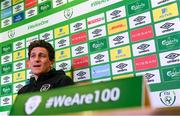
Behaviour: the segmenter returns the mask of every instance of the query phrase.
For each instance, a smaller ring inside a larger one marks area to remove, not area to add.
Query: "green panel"
[[[107,39],[105,38],[101,39],[100,39],[93,41],[91,41],[89,45],[90,47],[90,52],[101,51],[107,49]]]
[[[13,115],[26,115],[24,114],[40,115],[44,114],[49,115],[54,115],[68,113],[78,112],[92,110],[98,110],[107,109],[118,108],[137,107],[141,107],[142,103],[142,92],[143,88],[142,83],[142,77],[135,77],[137,78],[132,78],[113,81],[106,82],[97,84],[93,84],[84,86],[74,86],[58,89],[54,89],[54,90],[41,93],[33,93],[29,94],[19,95],[15,102],[13,106],[10,114]],[[36,109],[35,110],[34,113],[31,109],[32,107]],[[42,97],[42,100],[41,100],[37,98]],[[34,97],[34,101],[33,99],[32,97]],[[128,82],[128,87],[127,85]]]
[[[161,38],[158,39],[158,48],[160,51],[173,50],[179,48],[180,48],[180,32],[179,34],[168,36]]]
[[[137,0],[139,1],[135,1],[135,2],[128,5],[128,11],[129,15],[135,14],[136,12],[136,14],[141,13],[147,10],[148,8],[149,10],[149,0]]]

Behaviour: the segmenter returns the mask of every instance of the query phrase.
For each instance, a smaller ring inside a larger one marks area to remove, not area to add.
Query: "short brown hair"
[[[54,49],[51,44],[47,42],[44,40],[36,40],[32,42],[31,42],[28,49],[28,56],[30,59],[31,50],[36,47],[41,47],[45,48],[48,52],[49,58],[50,61],[54,60],[55,56],[55,52]]]

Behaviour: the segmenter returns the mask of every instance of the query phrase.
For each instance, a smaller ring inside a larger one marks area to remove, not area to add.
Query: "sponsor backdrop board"
[[[151,91],[150,94],[154,108],[155,107],[180,106],[180,84],[180,26],[180,0],[123,0],[58,0],[1,0],[0,14],[0,54],[1,58],[0,73],[0,112],[4,113],[10,110],[11,106],[16,98],[17,92],[21,87],[25,85],[32,74],[30,70],[26,68],[27,50],[29,43],[35,40],[42,39],[51,43],[55,49],[55,63],[54,67],[57,69],[62,69],[78,84],[93,83],[104,81],[114,80],[122,78],[128,78],[142,75],[146,79]]]

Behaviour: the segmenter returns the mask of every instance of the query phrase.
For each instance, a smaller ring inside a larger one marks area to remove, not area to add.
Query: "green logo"
[[[169,50],[180,48],[180,34],[176,34],[178,35],[174,35],[166,37],[159,39],[158,40],[158,48],[160,51]]]
[[[129,15],[132,15],[133,14],[142,12],[148,9],[149,9],[148,0],[141,0],[137,1],[133,3],[128,5],[128,11]]]
[[[2,66],[1,70],[2,74],[5,74],[13,72],[12,71],[12,64],[7,64],[3,66]]]
[[[4,45],[1,49],[1,53],[3,54],[6,54],[12,52],[12,46],[13,45],[9,44],[5,46]]]
[[[99,39],[95,41],[90,42],[90,52],[95,52],[96,51],[103,50],[107,49],[107,42],[106,38],[102,39]]]
[[[171,81],[176,80],[180,80],[180,66],[175,66],[177,67],[174,67],[163,69],[162,70],[163,77],[165,81]]]
[[[9,85],[1,87],[1,95],[10,94],[12,93],[12,85]]]
[[[42,13],[43,12],[51,9],[51,1],[47,1],[47,2],[42,3],[44,4],[39,5],[38,10],[39,8],[39,13]]]

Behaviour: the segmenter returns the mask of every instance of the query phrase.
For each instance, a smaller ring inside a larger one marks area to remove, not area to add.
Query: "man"
[[[53,67],[55,55],[55,53],[54,49],[51,45],[51,44],[43,40],[37,40],[33,42],[32,42],[29,47],[28,50],[28,54],[27,67],[29,67],[34,75],[34,77],[30,79],[30,83],[19,90],[18,93],[19,94],[30,92],[40,91],[40,92],[49,90],[50,89],[74,84],[72,83],[74,82],[70,78],[66,76],[64,71],[62,70],[56,71]]]

